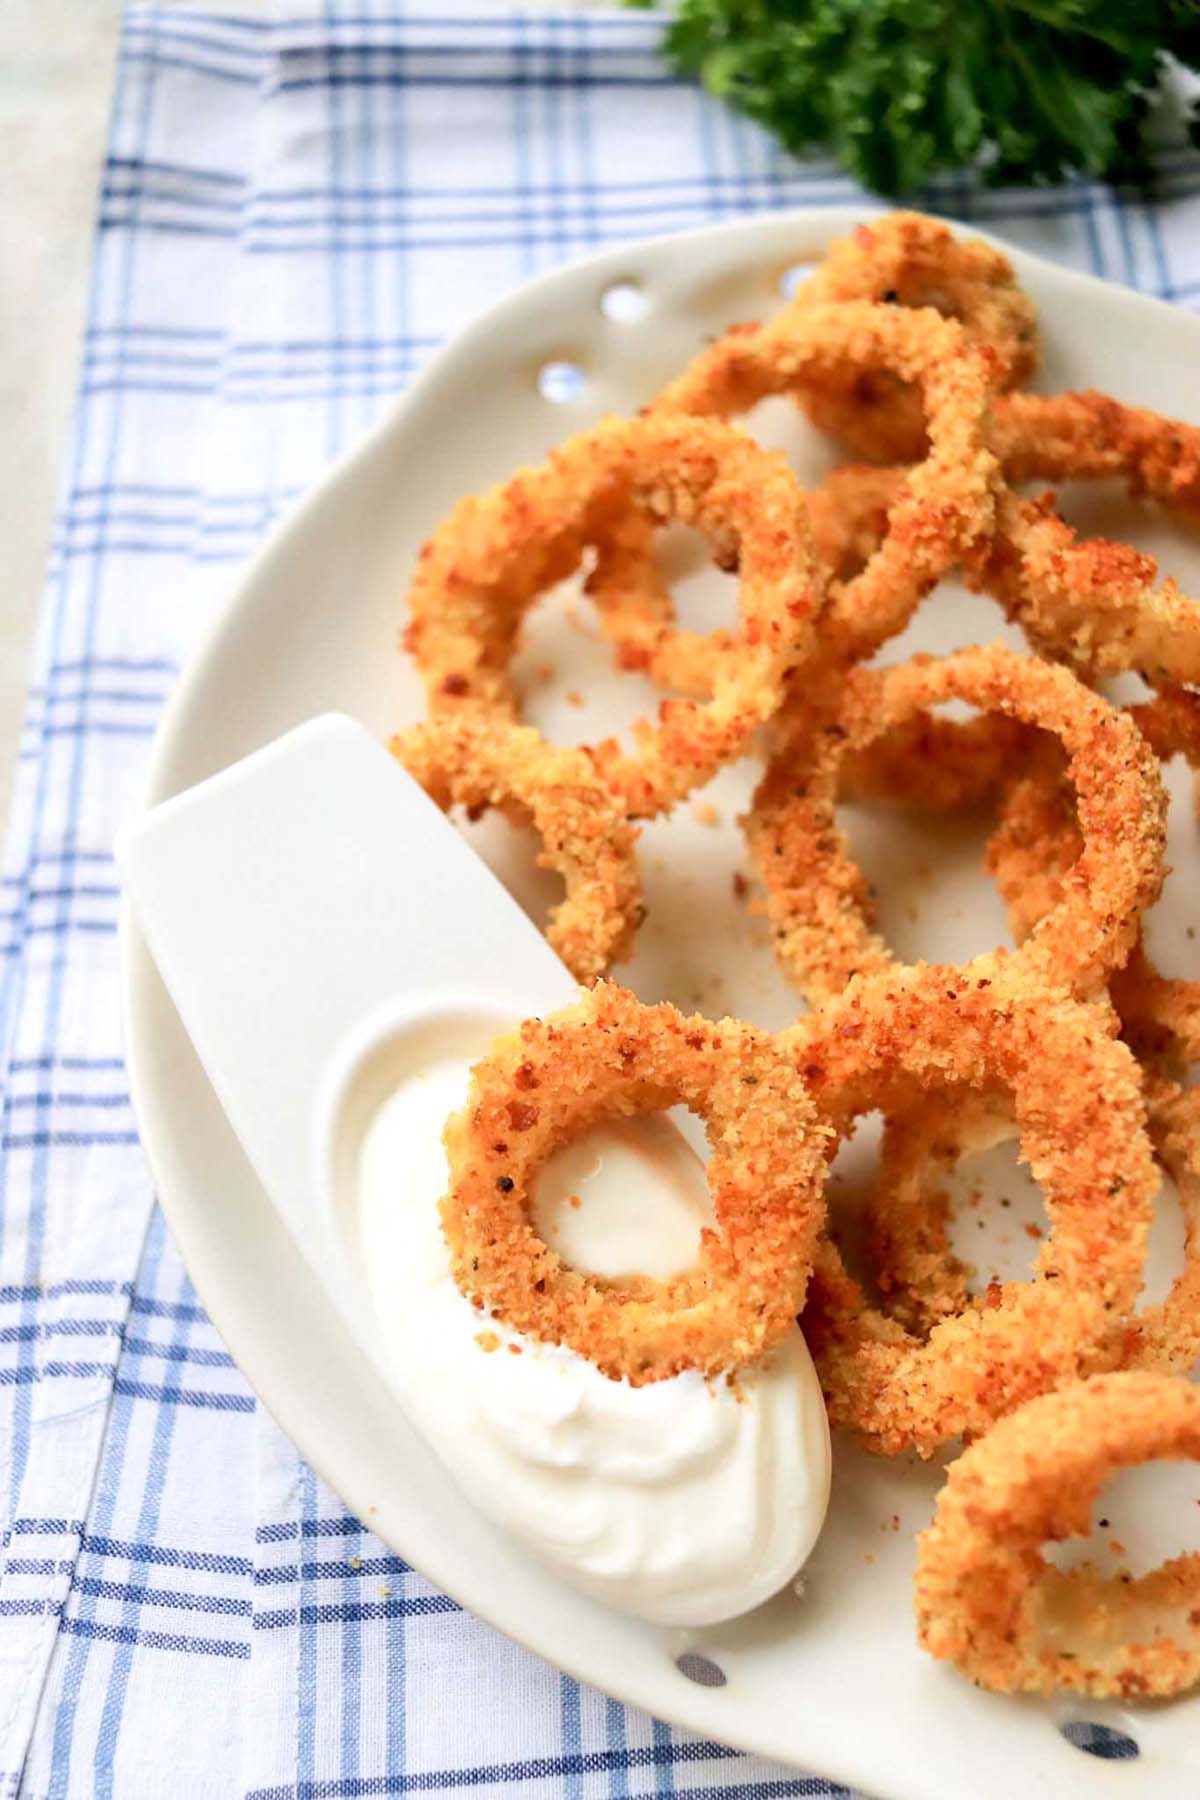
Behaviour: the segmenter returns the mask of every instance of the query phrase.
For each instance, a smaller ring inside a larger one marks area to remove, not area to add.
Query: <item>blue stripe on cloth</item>
[[[250,1646],[243,1641],[206,1638],[180,1633],[170,1633],[123,1624],[112,1624],[91,1619],[65,1617],[61,1623],[61,1631],[79,1640],[119,1646],[118,1656],[123,1665],[132,1660],[121,1653],[138,1646],[156,1650],[195,1655],[214,1655],[249,1660]],[[105,1778],[106,1764],[95,1770],[95,1794],[106,1797],[112,1794],[111,1782]],[[106,1707],[107,1728],[103,1741],[105,1753],[111,1755],[115,1727]]]
[[[149,1642],[154,1633],[141,1631],[140,1614],[150,1589],[136,1582],[120,1583],[121,1615],[118,1623],[107,1628],[118,1646],[112,1662],[93,1756],[93,1773],[97,1800],[113,1800],[117,1740],[133,1666],[132,1650],[136,1644]],[[175,1423],[174,1407],[163,1405],[157,1414],[146,1460],[146,1481],[136,1526],[136,1538],[153,1540],[157,1532]],[[118,1377],[114,1388],[119,1401],[129,1395],[168,1399],[168,1390],[148,1390],[145,1384]],[[194,1324],[182,1318],[172,1323],[172,1347],[185,1348]],[[236,1646],[211,1644],[213,1653],[249,1656],[249,1645],[243,1641]],[[140,1356],[127,1339],[124,1354],[136,1363]],[[135,1560],[130,1573],[145,1574],[145,1564]],[[113,1584],[97,1583],[97,1588],[106,1590]],[[191,1403],[200,1403],[200,1396],[188,1396]],[[172,1647],[164,1640],[162,1648]]]
[[[397,1777],[379,1777],[348,1788],[340,1781],[324,1781],[306,1789],[300,1784],[250,1790],[244,1800],[341,1800],[353,1800],[353,1796],[424,1793],[544,1780],[550,1777],[563,1780],[608,1773],[614,1765],[614,1753],[606,1750],[572,1753],[461,1767],[451,1771],[417,1771]],[[848,1790],[800,1775],[780,1780],[765,1779],[676,1790],[676,1800],[692,1800],[702,1795],[712,1800],[769,1800],[777,1796],[822,1795],[834,1800]],[[631,1748],[619,1754],[626,1771],[684,1766],[698,1762],[726,1762],[738,1753],[707,1741],[689,1740],[669,1744],[661,1751],[655,1748]]]
[[[97,1624],[98,1597],[80,1592],[75,1585],[60,1627],[71,1639],[62,1679],[62,1695],[54,1722],[53,1745],[47,1800],[65,1800],[70,1790],[76,1715],[94,1635],[91,1628]],[[89,1522],[92,1537],[103,1543],[111,1529],[121,1495],[125,1450],[133,1420],[133,1408],[115,1404],[109,1428],[109,1450],[102,1462],[99,1485]],[[165,1230],[157,1219],[150,1231],[138,1282],[154,1282],[165,1246]],[[96,1550],[81,1551],[79,1577],[99,1576]]]

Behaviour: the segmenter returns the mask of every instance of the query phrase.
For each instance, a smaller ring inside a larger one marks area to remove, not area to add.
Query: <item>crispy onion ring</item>
[[[919,601],[960,561],[977,560],[993,527],[997,463],[984,443],[991,384],[989,362],[953,320],[861,301],[791,308],[765,326],[736,327],[707,349],[653,403],[649,411],[727,417],[744,413],[770,394],[803,392],[846,365],[890,369],[916,385],[927,417],[929,452],[892,490],[894,477],[860,475],[842,483],[831,504],[844,510],[854,490],[866,505],[850,519],[848,560],[874,544],[863,568],[832,584],[829,605],[821,621],[821,655],[830,660],[861,658],[904,627]],[[707,637],[678,633],[643,523],[634,518],[608,527],[615,540],[611,562],[602,561],[588,584],[622,664],[647,670],[664,684],[692,694],[713,692],[730,649],[721,633]],[[830,520],[832,530],[846,544],[846,527]],[[879,511],[890,494],[882,529]]]
[[[452,1181],[440,1209],[456,1281],[464,1293],[515,1329],[544,1340],[569,1345],[607,1375],[639,1385],[692,1368],[711,1376],[756,1362],[791,1329],[804,1296],[821,1219],[828,1133],[820,1124],[794,1061],[770,1035],[738,1021],[685,1017],[667,1004],[648,1006],[613,984],[600,984],[579,1003],[545,1021],[531,1020],[498,1042],[473,1073],[468,1105],[448,1122],[445,1138]],[[716,1224],[702,1233],[696,1266],[669,1279],[608,1280],[571,1269],[538,1236],[531,1222],[532,1187],[538,1171],[554,1151],[600,1120],[659,1111],[682,1102],[706,1120],[712,1150],[708,1173]]]
[[[918,1337],[969,1304],[969,1270],[952,1252],[949,1237],[950,1205],[944,1192],[927,1185],[931,1165],[946,1165],[1012,1135],[1009,1117],[978,1097],[944,1094],[904,1111],[886,1122],[878,1177],[868,1203],[868,1239],[871,1261],[886,1313]],[[1188,1089],[1154,1071],[1145,1071],[1144,1090],[1148,1130],[1155,1157],[1176,1186],[1185,1229],[1184,1266],[1163,1301],[1141,1308],[1127,1323],[1120,1366],[1186,1373],[1200,1360],[1200,1090]]]
[[[710,696],[721,662],[734,646],[733,634],[722,627],[704,635],[677,627],[670,586],[654,556],[655,522],[644,510],[631,508],[610,524],[596,547],[596,562],[584,585],[598,612],[603,633],[613,643],[619,667],[644,672],[664,688],[703,698]],[[846,582],[859,574],[885,536],[889,509],[899,489],[898,472],[853,464],[834,471],[805,496],[818,559],[834,581]]]
[[[634,849],[638,831],[627,818],[623,804],[598,775],[583,750],[551,746],[532,728],[495,722],[479,715],[446,715],[392,738],[390,750],[443,810],[462,806],[472,818],[495,807],[519,825],[531,825],[543,842],[537,862],[563,876],[567,897],[553,910],[545,932],[549,942],[579,981],[590,983],[631,952],[634,934],[643,914],[640,877]]]
[[[955,322],[932,313],[852,301],[791,308],[764,325],[733,329],[706,350],[654,402],[655,409],[725,417],[743,414],[769,395],[804,392],[845,365],[888,369],[918,387],[927,423],[929,446],[924,460],[908,470],[891,505],[883,540],[862,571],[845,583],[834,583],[822,626],[823,650],[828,657],[862,657],[903,628],[918,603],[952,566],[983,556],[993,528],[998,466],[985,442],[992,383],[990,360]]]
[[[1157,763],[1133,721],[1076,681],[1069,671],[993,646],[965,650],[941,660],[922,657],[886,670],[853,669],[832,706],[797,706],[744,821],[753,862],[763,884],[778,957],[789,976],[812,1002],[839,993],[855,973],[879,973],[894,966],[894,956],[870,924],[869,890],[835,821],[840,765],[847,751],[863,749],[937,700],[958,699],[1056,733],[1068,751],[1083,829],[1083,848],[1065,883],[1062,901],[1040,921],[1011,963],[1024,974],[1045,973],[1083,992],[1129,954],[1142,910],[1157,896],[1162,881],[1165,799]]]
[[[897,211],[858,227],[849,237],[832,242],[814,274],[799,289],[792,304],[797,308],[825,302],[867,299],[910,308],[929,308],[961,322],[969,338],[989,354],[996,385],[1003,390],[1026,381],[1036,370],[1039,352],[1035,307],[1017,283],[1009,259],[982,239],[957,237],[945,224],[912,212]],[[918,398],[890,371],[866,370],[852,364],[804,390],[801,401],[812,422],[844,443],[857,455],[876,463],[914,460],[926,452],[925,422]]]
[[[996,880],[1018,943],[1028,938],[1045,916],[1062,903],[1065,882],[1078,857],[1081,843],[1077,812],[1059,762],[1043,753],[1032,761],[1030,772],[1009,786],[996,830],[989,841],[984,863]],[[1111,991],[1125,1034],[1139,1054],[1176,1067],[1200,1061],[1200,981],[1165,977],[1155,968],[1139,938],[1124,967],[1112,972]],[[1128,715],[1161,761],[1181,753],[1193,768],[1200,768],[1200,696],[1170,688],[1150,702],[1128,708]]]
[[[831,1421],[852,1428],[875,1451],[893,1455],[911,1446],[926,1457],[958,1432],[977,1432],[1031,1396],[1090,1369],[1112,1365],[1121,1350],[1121,1326],[1140,1284],[1150,1204],[1158,1182],[1145,1132],[1139,1073],[1130,1051],[1111,1034],[1108,1012],[1012,975],[998,959],[989,974],[928,966],[853,984],[845,994],[783,1035],[818,1106],[843,1135],[855,1117],[876,1109],[896,1113],[931,1088],[969,1088],[984,1097],[1010,1095],[1026,1157],[1043,1186],[1051,1228],[1040,1249],[1034,1281],[1004,1284],[939,1324],[922,1340],[870,1305],[829,1239],[822,1240],[802,1322],[825,1389]]]
[[[1151,1140],[1160,1163],[1174,1182],[1184,1223],[1184,1267],[1161,1302],[1142,1308],[1131,1321],[1127,1346],[1122,1366],[1186,1374],[1200,1361],[1200,1089],[1186,1087],[1151,1070],[1146,1072],[1145,1093]]]
[[[1119,1469],[1158,1460],[1200,1459],[1200,1391],[1179,1378],[1138,1372],[1098,1375],[1032,1401],[998,1425],[950,1466],[932,1524],[919,1538],[915,1596],[919,1641],[933,1656],[953,1662],[971,1678],[994,1691],[1048,1693],[1058,1690],[1129,1699],[1178,1694],[1200,1678],[1200,1637],[1195,1616],[1200,1597],[1200,1555],[1182,1556],[1135,1580],[1102,1574],[1087,1565],[1063,1573],[1045,1560],[1041,1544],[1089,1531],[1093,1503],[1104,1481]]]
[[[1045,395],[1020,392],[998,396],[992,412],[992,442],[1010,482],[1122,477],[1134,497],[1146,496],[1167,507],[1191,512],[1200,507],[1200,429],[1143,408],[1127,406],[1096,390]]]
[[[992,802],[1001,797],[1014,772],[1027,762],[1037,736],[1037,730],[1002,714],[983,714],[964,722],[921,711],[863,748],[848,750],[841,766],[838,791],[840,799],[859,802],[881,801],[898,802],[932,811],[955,811]]]
[[[866,1204],[867,1243],[872,1268],[885,1312],[919,1338],[944,1319],[970,1306],[969,1269],[952,1251],[949,1236],[951,1206],[945,1191],[927,1184],[929,1168],[953,1168],[964,1156],[981,1151],[1013,1135],[1011,1108],[971,1091],[941,1090],[885,1120],[878,1174]]]
[[[1112,539],[1082,539],[1056,512],[1052,495],[1029,501],[1006,489],[998,499],[995,534],[983,553],[965,572],[971,587],[994,595],[1039,653],[1067,663],[1087,680],[1134,670],[1153,683],[1200,684],[1200,604],[1182,593],[1170,577],[1157,586],[1156,558]]]
[[[683,698],[662,704],[657,727],[642,721],[636,756],[625,756],[614,742],[592,752],[634,816],[653,816],[709,777],[721,763],[736,755],[780,701],[786,673],[816,653],[814,623],[822,598],[801,492],[785,460],[717,420],[685,420],[661,414],[632,421],[611,419],[568,441],[536,468],[521,470],[504,485],[460,502],[424,547],[410,590],[406,646],[422,671],[432,716],[469,712],[499,723],[514,722],[518,706],[508,670],[524,613],[539,593],[574,570],[608,514],[639,502],[657,516],[696,523],[717,547],[718,557],[739,565],[739,632],[717,675],[707,706]]]

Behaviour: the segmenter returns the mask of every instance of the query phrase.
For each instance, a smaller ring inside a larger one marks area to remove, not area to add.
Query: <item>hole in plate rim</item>
[[[720,1688],[728,1685],[728,1677],[722,1667],[713,1659],[699,1652],[688,1650],[680,1653],[674,1659],[676,1669],[687,1679],[697,1685],[710,1688]]]
[[[553,404],[572,404],[581,399],[588,387],[588,378],[582,366],[568,357],[550,357],[537,368],[535,379],[537,389],[543,398]]]
[[[1137,1740],[1127,1733],[1096,1720],[1072,1717],[1058,1723],[1057,1729],[1066,1742],[1083,1753],[1101,1760],[1137,1760],[1141,1753]]]
[[[822,259],[819,255],[814,254],[811,258],[799,258],[785,266],[778,275],[776,284],[779,292],[785,301],[793,299],[797,290],[817,269]]]
[[[604,288],[599,297],[599,307],[604,317],[617,324],[633,323],[644,316],[648,309],[650,302],[643,283],[634,276],[626,276],[611,282]]]

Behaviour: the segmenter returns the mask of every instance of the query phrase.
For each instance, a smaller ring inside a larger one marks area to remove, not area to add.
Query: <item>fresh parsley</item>
[[[829,153],[861,184],[889,196],[917,189],[937,172],[971,169],[989,183],[1056,181],[1073,172],[1145,185],[1150,175],[1144,128],[1168,58],[1200,68],[1200,0],[677,0],[663,44],[669,63],[765,126],[793,153]],[[1194,118],[1191,141],[1200,142]]]

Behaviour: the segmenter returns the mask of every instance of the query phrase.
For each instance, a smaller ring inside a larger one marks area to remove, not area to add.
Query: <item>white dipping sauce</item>
[[[831,1454],[825,1409],[807,1347],[798,1328],[764,1365],[741,1374],[735,1390],[691,1373],[637,1387],[609,1379],[572,1351],[521,1338],[469,1304],[452,1279],[436,1205],[448,1182],[441,1135],[445,1119],[466,1098],[468,1060],[444,1055],[404,1081],[368,1122],[359,1153],[359,1203],[364,1261],[394,1378],[406,1411],[472,1502],[566,1580],[616,1608],[664,1624],[693,1627],[736,1616],[771,1596],[796,1575],[818,1537],[828,1502]],[[599,1273],[666,1275],[694,1261],[698,1229],[711,1216],[702,1163],[666,1120],[642,1120],[606,1128],[555,1158],[537,1195],[538,1226],[566,1259]],[[478,1341],[491,1331],[500,1343],[489,1352]]]

